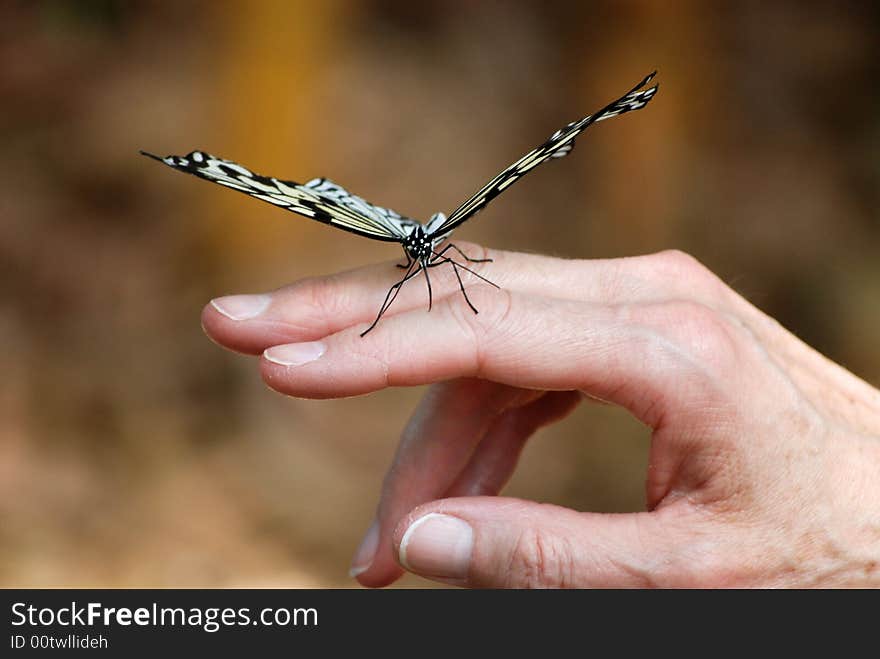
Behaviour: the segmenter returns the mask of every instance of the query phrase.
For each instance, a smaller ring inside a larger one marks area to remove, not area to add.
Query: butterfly
[[[325,178],[315,178],[303,184],[257,174],[234,162],[218,158],[202,151],[194,151],[184,156],[160,157],[144,151],[140,153],[176,169],[244,193],[293,212],[373,240],[399,243],[405,252],[406,263],[397,266],[405,270],[403,277],[389,289],[374,321],[360,335],[365,335],[373,329],[394,301],[405,283],[424,271],[428,292],[428,309],[433,305],[429,269],[450,263],[465,300],[474,313],[479,313],[467,296],[461,273],[465,271],[492,285],[496,285],[454,257],[458,256],[468,263],[488,262],[492,259],[471,259],[452,243],[443,244],[455,229],[481,211],[496,197],[535,167],[551,159],[564,157],[573,149],[576,137],[594,123],[644,107],[656,94],[659,85],[645,88],[655,75],[655,71],[624,95],[595,113],[570,123],[553,133],[546,142],[529,152],[498,174],[448,216],[437,212],[424,224],[391,210],[372,204]]]

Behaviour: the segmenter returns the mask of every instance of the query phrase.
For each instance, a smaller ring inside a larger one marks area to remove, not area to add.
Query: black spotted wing
[[[625,95],[594,114],[573,122],[558,130],[543,144],[522,157],[496,176],[454,211],[444,220],[430,223],[427,227],[430,236],[435,238],[444,236],[485,208],[489,202],[531,170],[550,159],[564,157],[573,149],[576,137],[593,123],[644,107],[656,94],[658,85],[642,90],[657,72],[649,75]]]
[[[325,178],[314,179],[304,184],[259,175],[232,161],[221,159],[201,151],[194,151],[184,156],[168,156],[164,158],[142,151],[143,155],[156,159],[173,168],[241,192],[290,211],[356,234],[379,241],[400,242],[406,238],[415,222],[389,209],[374,205],[357,196],[351,194],[340,186]]]

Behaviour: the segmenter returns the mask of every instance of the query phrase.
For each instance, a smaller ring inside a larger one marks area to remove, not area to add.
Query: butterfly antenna
[[[151,153],[143,150],[139,150],[140,154],[151,158],[164,163],[164,159],[161,157]]]

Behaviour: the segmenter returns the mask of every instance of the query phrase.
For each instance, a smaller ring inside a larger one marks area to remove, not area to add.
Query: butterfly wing
[[[406,238],[414,221],[401,216],[392,210],[373,205],[361,198],[347,192],[344,188],[324,178],[314,179],[304,184],[259,175],[232,161],[221,159],[201,151],[194,151],[184,156],[169,156],[164,158],[142,151],[143,155],[153,158],[175,169],[244,193],[250,196],[333,226],[371,239],[392,242],[400,242]]]
[[[628,93],[594,114],[573,122],[558,130],[543,144],[525,155],[496,176],[440,223],[429,223],[427,229],[430,236],[435,239],[443,237],[487,206],[489,202],[531,170],[550,159],[564,157],[573,149],[576,137],[592,124],[645,106],[657,92],[658,85],[641,90],[655,76],[655,72],[646,77]]]

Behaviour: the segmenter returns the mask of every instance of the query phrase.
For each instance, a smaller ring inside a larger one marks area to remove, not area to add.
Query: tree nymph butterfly
[[[493,199],[527,173],[547,160],[564,157],[573,149],[576,137],[593,123],[643,108],[656,94],[659,85],[643,89],[654,76],[655,72],[645,78],[629,92],[592,115],[570,123],[555,132],[545,143],[526,154],[497,175],[448,216],[437,212],[424,224],[401,215],[394,211],[372,204],[325,178],[313,179],[304,184],[260,175],[234,162],[217,158],[203,151],[194,151],[184,156],[168,156],[163,158],[141,150],[141,153],[176,169],[233,189],[296,213],[374,240],[399,243],[403,248],[407,263],[399,266],[405,270],[403,277],[389,289],[374,321],[360,335],[365,335],[372,330],[394,301],[403,284],[424,271],[431,310],[432,296],[429,269],[446,264],[451,265],[465,300],[474,313],[479,313],[468,298],[460,271],[467,272],[492,285],[498,286],[453,257],[457,255],[469,263],[487,262],[491,259],[471,259],[452,243],[441,246],[455,229],[486,207]]]

